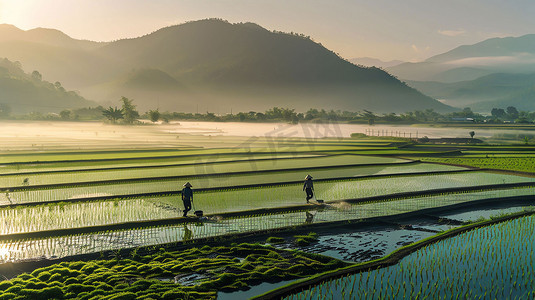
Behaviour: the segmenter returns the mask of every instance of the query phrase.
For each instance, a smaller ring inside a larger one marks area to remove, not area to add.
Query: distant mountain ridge
[[[535,34],[529,34],[518,37],[493,38],[471,45],[463,45],[442,54],[433,56],[422,62],[416,63],[404,63],[386,69],[403,80],[454,82],[473,80],[483,76],[498,73],[531,73],[535,72]]]
[[[475,44],[473,45],[463,45],[442,54],[436,55],[426,60],[426,62],[449,62],[474,57],[495,57],[514,56],[518,54],[535,53],[535,34],[530,34],[517,37],[491,38]]]
[[[193,111],[198,107],[208,110],[263,110],[275,106],[295,107],[299,110],[306,110],[311,107],[357,111],[366,109],[378,112],[405,112],[410,110],[431,108],[440,111],[448,111],[453,109],[405,85],[388,73],[376,68],[362,68],[342,59],[330,50],[302,35],[272,32],[252,23],[232,24],[215,18],[167,27],[141,37],[105,43],[74,40],[55,30],[38,30],[39,38],[29,38],[34,32],[0,26],[0,55],[23,62],[24,67],[38,70],[47,78],[52,77],[77,90],[89,98],[104,101],[117,101],[121,95],[132,98],[141,110],[151,109]]]
[[[492,108],[505,108],[508,106],[514,106],[520,109],[527,110],[535,110],[535,98],[530,98],[526,95],[533,95],[532,91],[535,86],[535,73],[526,74],[496,73],[491,75],[483,76],[474,80],[449,83],[424,81],[406,81],[409,85],[429,95],[438,99],[443,99],[447,104],[458,107],[466,107],[468,106],[476,110],[489,113]]]
[[[25,31],[18,28],[12,25],[6,24],[0,24],[0,42],[13,41],[22,41],[34,43],[46,44],[54,46],[81,48],[89,48],[101,46],[106,43],[95,42],[86,40],[77,40],[72,38],[60,31],[55,29],[37,28]]]
[[[384,61],[379,59],[368,57],[361,57],[357,58],[353,58],[349,61],[355,64],[368,67],[372,67],[385,68],[391,67],[404,63],[404,61],[398,60]]]

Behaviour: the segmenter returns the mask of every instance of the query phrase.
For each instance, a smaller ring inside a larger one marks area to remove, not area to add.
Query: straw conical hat
[[[310,175],[308,175],[304,178],[307,179],[311,179],[314,178]]]
[[[192,185],[188,182],[187,182],[182,186],[187,187],[192,187]]]

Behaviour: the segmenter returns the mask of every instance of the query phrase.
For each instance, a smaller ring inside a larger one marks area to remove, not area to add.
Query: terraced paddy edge
[[[113,226],[97,228],[104,230],[99,232],[92,228],[87,228],[88,234],[82,234],[76,229],[67,230],[11,235],[13,239],[5,240],[0,243],[1,255],[0,259],[5,262],[32,259],[58,258],[95,253],[117,249],[130,249],[158,245],[166,245],[170,247],[190,242],[203,243],[209,241],[288,230],[292,231],[298,228],[323,228],[327,225],[339,225],[352,223],[361,224],[386,222],[390,224],[396,220],[449,211],[457,209],[498,202],[503,203],[507,202],[524,205],[531,205],[535,199],[532,193],[524,196],[489,198],[468,201],[464,201],[453,197],[447,202],[442,201],[437,205],[422,206],[418,205],[408,206],[397,201],[382,203],[374,203],[352,206],[354,210],[322,209],[266,215],[244,216],[227,219],[217,217],[201,222],[196,222],[192,220],[188,223],[179,224],[175,223],[159,227],[148,227],[151,223],[139,224],[128,230],[113,231]]]
[[[177,188],[182,186],[183,182],[188,181],[203,188],[195,189],[195,193],[200,193],[201,199],[210,193],[226,194],[233,191],[256,188],[277,188],[281,186],[299,186],[303,181],[294,179],[303,177],[309,172],[315,174],[317,185],[323,185],[327,182],[343,181],[376,180],[387,178],[451,175],[460,174],[473,171],[465,169],[448,167],[430,167],[424,164],[414,164],[410,166],[389,166],[328,168],[316,170],[312,169],[297,171],[286,171],[271,173],[255,173],[239,175],[221,175],[217,174],[208,176],[174,177],[163,180],[152,180],[148,179],[128,181],[116,183],[105,182],[104,184],[100,183],[38,186],[30,189],[20,188],[16,189],[6,188],[0,194],[0,207],[12,207],[28,205],[38,205],[46,203],[73,202],[87,202],[114,199],[123,199],[136,197],[172,195],[179,195],[181,191]],[[301,197],[292,193],[296,198],[291,200],[295,201]],[[353,196],[363,196],[362,191]],[[229,198],[231,203],[237,202]],[[482,173],[473,173],[477,176]],[[251,203],[251,198],[246,200]],[[289,197],[279,199],[284,200]]]
[[[507,216],[493,220],[476,223],[450,230],[401,248],[382,258],[368,262],[362,263],[316,275],[307,278],[252,298],[256,300],[269,299],[322,299],[327,296],[334,297],[332,293],[326,294],[317,294],[313,295],[307,291],[315,286],[346,276],[365,272],[369,273],[374,271],[377,272],[383,269],[397,264],[410,255],[418,254],[420,250],[429,247],[431,248],[435,244],[478,229],[527,217],[532,219],[535,212],[523,212],[511,216]],[[360,298],[357,294],[354,295],[338,290],[337,295],[341,293],[342,298]],[[395,288],[401,285],[393,285],[389,281],[391,294],[385,296],[397,296]],[[406,295],[402,297],[415,297],[417,292]],[[367,297],[372,296],[360,292],[360,296]],[[454,288],[452,286],[443,284],[446,289]],[[414,273],[421,271],[417,269],[411,271]],[[438,288],[436,284],[430,287],[432,288]],[[531,283],[533,283],[533,277],[528,275],[531,279]],[[324,293],[331,290],[323,289]],[[425,298],[426,295],[417,295]],[[459,278],[456,282],[460,284],[465,282],[458,282]],[[356,293],[360,291],[357,286],[357,291]],[[431,294],[426,296],[434,297]],[[443,295],[436,295],[441,298]],[[381,286],[383,285],[381,276]],[[430,276],[427,280],[432,280]],[[420,280],[424,281],[423,276]],[[450,295],[451,298],[456,295]],[[469,297],[466,293],[464,296]],[[370,292],[372,291],[362,288]]]

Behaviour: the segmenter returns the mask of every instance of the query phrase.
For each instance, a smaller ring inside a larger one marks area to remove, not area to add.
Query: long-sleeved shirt
[[[313,182],[310,178],[309,180],[305,180],[303,188],[303,190],[308,189],[306,188],[313,189]]]
[[[189,187],[185,187],[182,191],[182,199],[185,200],[190,200],[193,196],[193,192],[191,188]]]

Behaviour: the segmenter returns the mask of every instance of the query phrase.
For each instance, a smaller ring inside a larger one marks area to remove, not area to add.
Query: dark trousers
[[[185,217],[187,214],[192,208],[191,200],[189,199],[183,199],[184,208],[186,208],[183,211]]]
[[[312,198],[313,198],[313,190],[310,188],[306,188],[305,190],[306,194],[306,198],[307,202]]]

